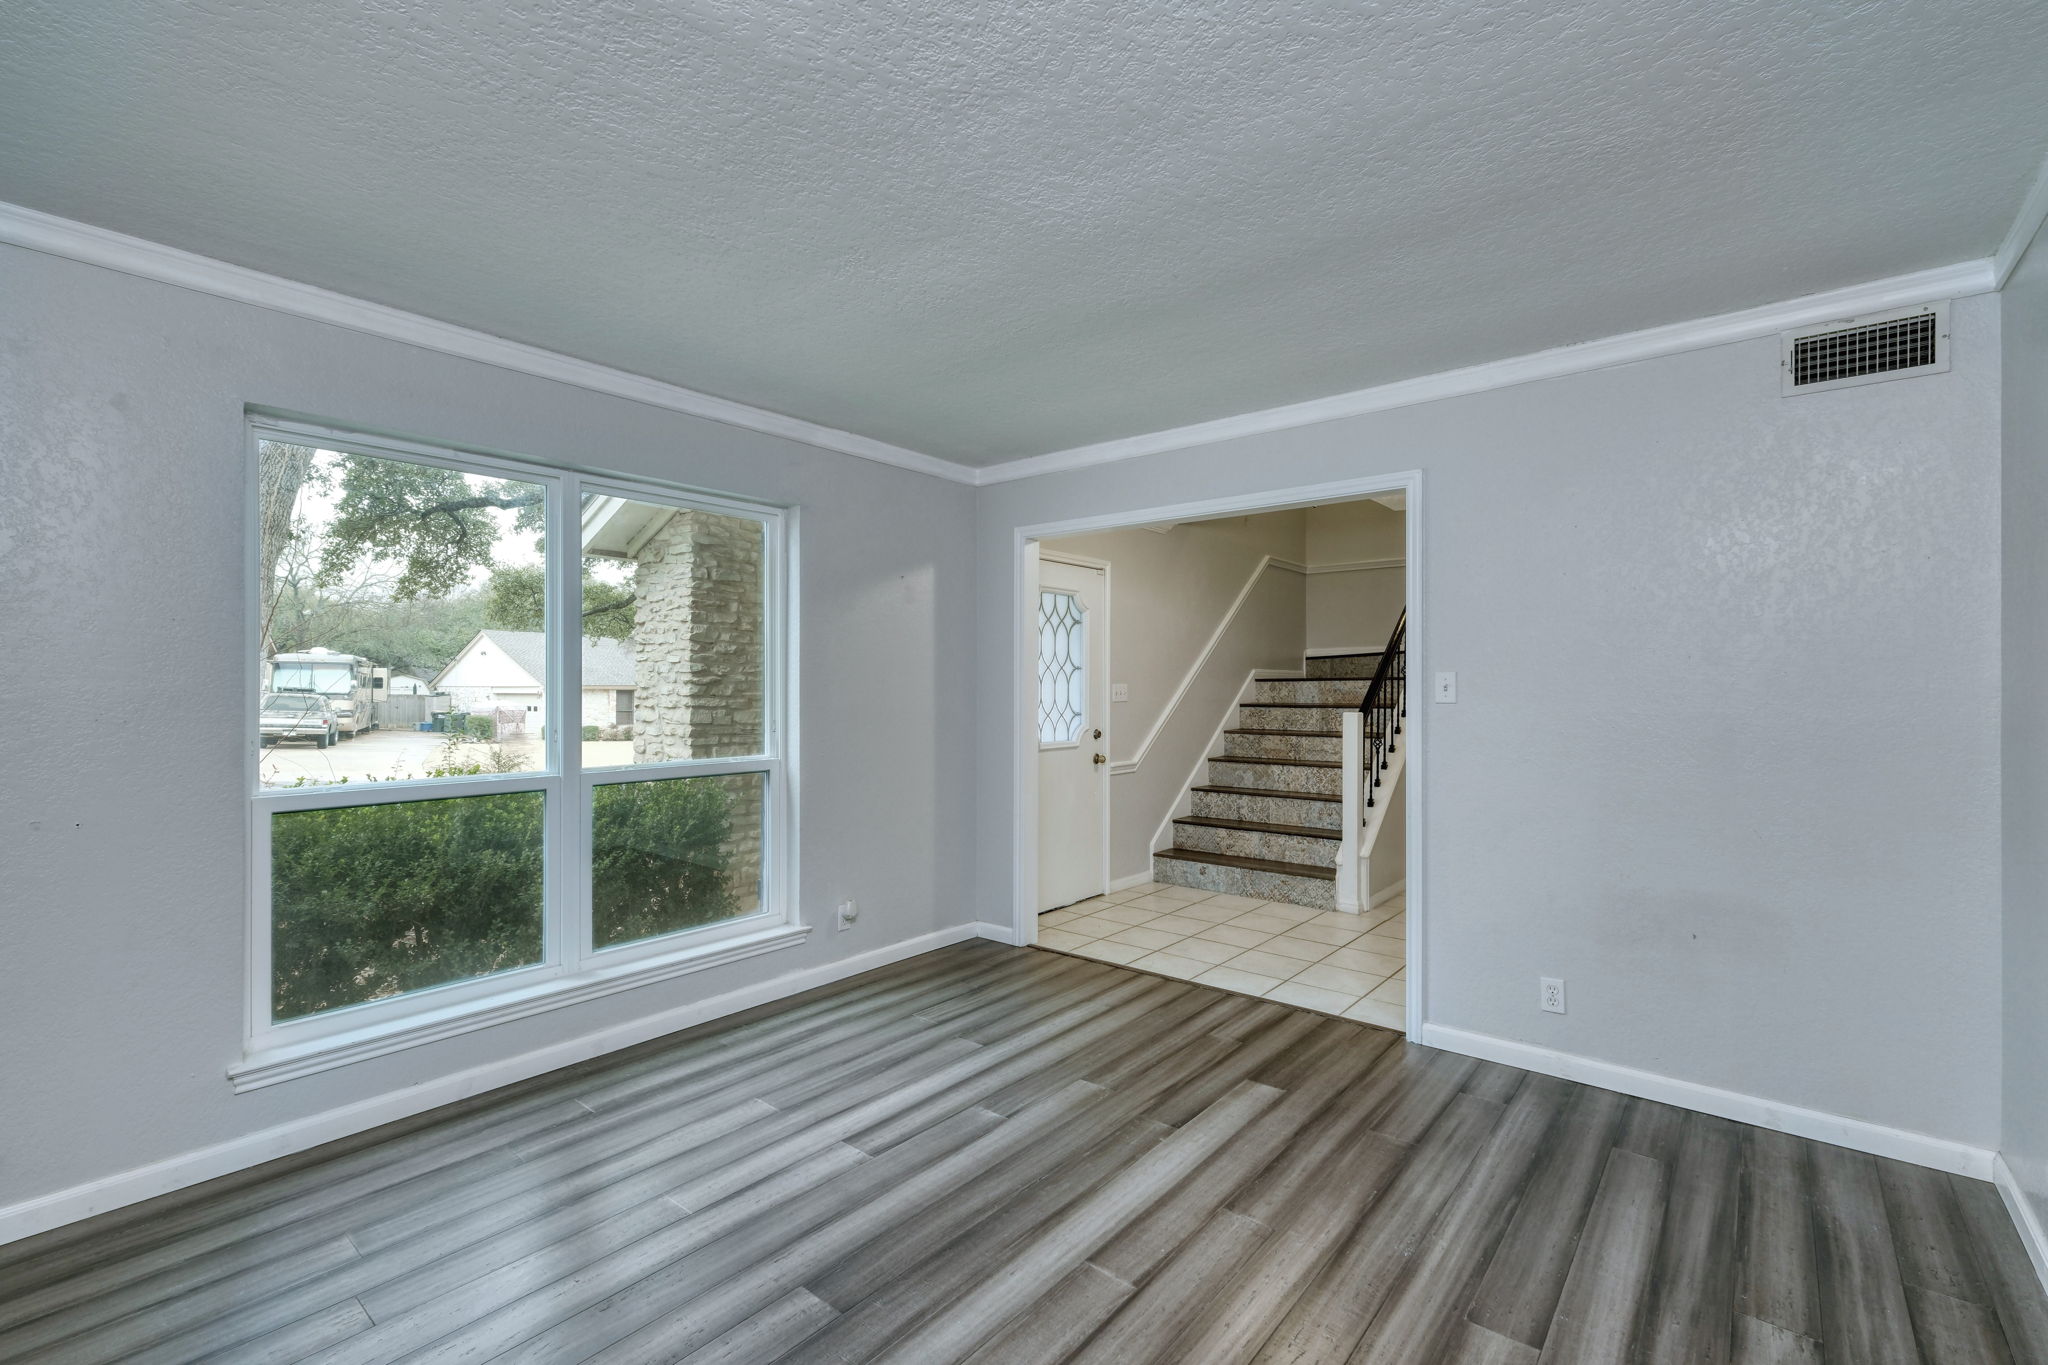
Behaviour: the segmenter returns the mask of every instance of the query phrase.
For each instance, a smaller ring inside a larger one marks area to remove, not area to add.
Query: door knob
[[[1105,756],[1099,752],[1093,755],[1093,764],[1100,765],[1106,762]]]

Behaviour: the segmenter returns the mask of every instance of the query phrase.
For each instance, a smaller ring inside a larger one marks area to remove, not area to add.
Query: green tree
[[[323,540],[318,581],[326,586],[340,581],[365,557],[400,565],[391,595],[396,600],[449,596],[466,586],[474,569],[492,566],[499,528],[492,510],[515,510],[518,529],[539,530],[544,517],[544,492],[538,486],[511,481],[472,486],[465,475],[453,470],[395,460],[344,455],[340,461],[340,498]]]
[[[545,571],[538,565],[516,565],[494,569],[485,588],[485,625],[495,629],[538,631],[544,628]],[[629,589],[597,579],[592,572],[597,560],[585,556],[582,577],[582,628],[586,635],[630,640],[635,622],[635,596]]]

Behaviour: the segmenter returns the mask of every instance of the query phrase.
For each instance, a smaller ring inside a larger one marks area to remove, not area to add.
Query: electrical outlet
[[[1543,1011],[1561,1014],[1566,1012],[1565,983],[1562,979],[1552,978],[1540,978],[1539,1005]]]
[[[1130,698],[1130,689],[1128,683],[1113,683],[1111,690],[1111,701],[1116,702],[1128,702]]]
[[[836,931],[844,931],[853,925],[858,917],[858,907],[854,900],[849,899],[838,903],[836,914]]]
[[[1455,703],[1457,699],[1456,673],[1451,671],[1437,673],[1435,679],[1435,689],[1434,700],[1438,703]]]

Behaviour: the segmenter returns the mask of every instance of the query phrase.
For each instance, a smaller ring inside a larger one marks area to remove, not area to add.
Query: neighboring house
[[[447,694],[453,707],[460,710],[523,709],[534,718],[528,724],[537,731],[544,702],[545,638],[541,632],[486,629],[480,631],[432,681],[431,690]],[[632,723],[635,669],[632,653],[624,642],[608,638],[584,639],[582,661],[582,724],[606,726]]]

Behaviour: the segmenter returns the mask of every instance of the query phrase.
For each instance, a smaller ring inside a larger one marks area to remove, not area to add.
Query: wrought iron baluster
[[[1375,806],[1375,790],[1382,785],[1382,774],[1390,764],[1394,737],[1400,734],[1405,717],[1406,671],[1404,610],[1397,622],[1360,704],[1366,750],[1366,772],[1371,776],[1366,788],[1365,807]]]

